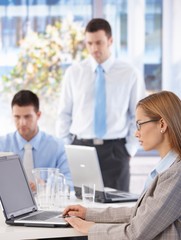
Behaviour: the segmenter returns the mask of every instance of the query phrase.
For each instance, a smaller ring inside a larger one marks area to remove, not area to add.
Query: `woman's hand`
[[[92,222],[89,222],[76,217],[69,217],[64,219],[74,228],[78,231],[84,234],[88,235],[89,229],[96,223]]]
[[[85,219],[86,211],[87,209],[84,207],[80,205],[71,205],[67,207],[66,207],[63,212],[63,216],[75,216],[80,218]]]

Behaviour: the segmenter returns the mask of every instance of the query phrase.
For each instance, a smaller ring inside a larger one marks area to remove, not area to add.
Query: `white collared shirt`
[[[135,126],[135,110],[137,102],[142,98],[145,97],[145,87],[143,79],[141,78],[136,69],[128,64],[110,57],[108,60],[101,64],[105,72],[106,88],[106,93],[107,131],[103,139],[109,139],[126,138],[126,149],[132,157],[136,152],[138,147],[138,142],[134,135],[136,129]],[[95,138],[94,129],[93,125],[94,121],[95,80],[96,76],[95,70],[98,64],[92,57],[90,57],[79,63],[76,63],[69,67],[65,73],[61,88],[61,95],[59,107],[59,114],[57,128],[57,136],[63,138],[66,143],[70,143],[70,133],[84,139],[91,139]]]

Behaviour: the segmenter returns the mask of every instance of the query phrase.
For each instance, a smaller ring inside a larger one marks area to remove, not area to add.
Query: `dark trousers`
[[[90,140],[79,139],[75,138],[72,144],[75,145],[93,146],[96,148],[98,155],[101,170],[104,184],[105,187],[115,188],[116,189],[124,191],[129,191],[130,173],[129,165],[130,157],[125,147],[125,139],[108,140],[104,141],[104,144],[100,145],[94,145],[92,141]]]

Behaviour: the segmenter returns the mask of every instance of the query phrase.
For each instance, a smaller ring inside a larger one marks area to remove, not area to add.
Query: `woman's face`
[[[135,135],[138,139],[141,145],[145,151],[154,150],[158,150],[160,153],[161,155],[161,150],[163,147],[164,138],[164,134],[160,132],[162,128],[161,124],[161,120],[155,121],[149,121],[154,119],[152,119],[146,115],[141,107],[138,107],[136,110],[136,121],[138,124],[140,123],[140,129],[135,132]],[[141,123],[145,122],[146,123],[142,124]]]

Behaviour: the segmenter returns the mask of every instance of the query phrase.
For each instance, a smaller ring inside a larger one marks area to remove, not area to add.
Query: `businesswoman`
[[[156,149],[159,154],[161,159],[153,171],[149,175],[143,192],[140,196],[135,206],[131,208],[126,207],[99,209],[87,209],[79,205],[70,206],[65,209],[63,213],[72,216],[76,216],[79,218],[65,218],[74,228],[83,233],[88,235],[88,239],[93,240],[108,240],[106,239],[117,240],[163,240],[167,239],[172,240],[181,240],[181,101],[174,93],[167,91],[163,91],[151,95],[138,102],[136,110],[136,120],[137,130],[135,134],[145,151]]]

